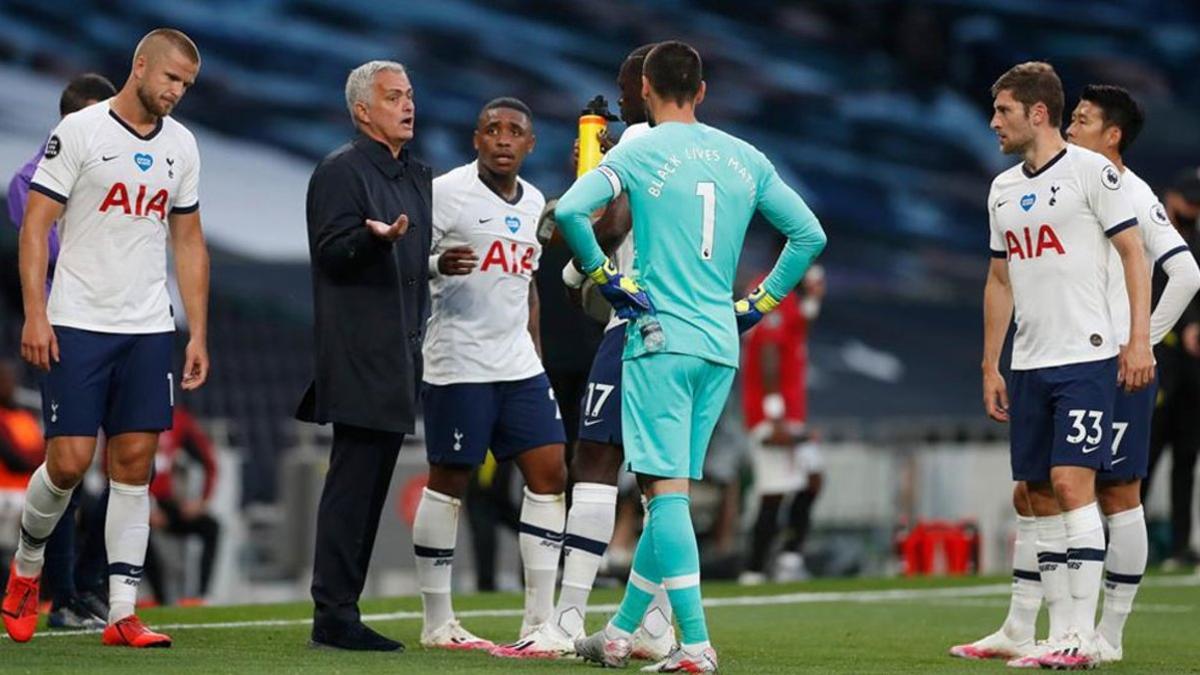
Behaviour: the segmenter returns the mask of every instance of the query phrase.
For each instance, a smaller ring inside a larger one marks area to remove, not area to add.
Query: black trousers
[[[361,619],[357,602],[363,589],[382,511],[404,435],[335,423],[329,470],[325,479],[317,516],[315,557],[311,592],[314,603],[314,625],[355,623]]]
[[[1149,461],[1149,476],[1153,476],[1155,468],[1169,446],[1172,457],[1170,476],[1170,515],[1172,530],[1172,543],[1170,555],[1177,556],[1187,553],[1193,519],[1194,472],[1200,450],[1200,398],[1200,363],[1177,348],[1171,349],[1160,345],[1155,351],[1160,379],[1160,405],[1154,410]],[[1149,477],[1143,482],[1142,495],[1144,501],[1150,487]]]

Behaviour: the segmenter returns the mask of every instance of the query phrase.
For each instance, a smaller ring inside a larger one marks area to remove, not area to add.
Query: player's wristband
[[[766,417],[771,420],[776,420],[780,419],[784,416],[786,409],[785,402],[781,394],[777,393],[772,393],[765,396],[762,402],[763,412]]]
[[[567,287],[574,289],[579,289],[583,284],[587,278],[576,266],[573,261],[569,261],[562,271],[562,280]]]
[[[599,266],[587,273],[587,276],[593,280],[597,284],[603,285],[609,282],[612,278],[617,276],[620,273],[610,259],[605,258],[604,262]]]
[[[428,274],[429,278],[434,278],[440,276],[440,271],[438,266],[440,257],[440,254],[431,254],[428,259]]]
[[[765,314],[775,309],[781,302],[771,295],[760,285],[747,297],[748,303],[761,313]]]

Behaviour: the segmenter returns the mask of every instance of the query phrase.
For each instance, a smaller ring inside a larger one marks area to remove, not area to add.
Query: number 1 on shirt
[[[703,201],[701,255],[702,259],[711,260],[715,221],[715,183],[706,181],[696,183],[696,195],[701,197]]]

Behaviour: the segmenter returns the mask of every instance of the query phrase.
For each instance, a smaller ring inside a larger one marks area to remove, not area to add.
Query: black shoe
[[[317,647],[361,651],[403,652],[405,647],[402,643],[382,636],[361,622],[346,624],[314,624],[311,634],[310,646]]]
[[[87,612],[107,623],[107,619],[109,614],[109,608],[106,597],[101,596],[97,591],[85,591],[76,596],[76,601],[82,608],[86,608]]]

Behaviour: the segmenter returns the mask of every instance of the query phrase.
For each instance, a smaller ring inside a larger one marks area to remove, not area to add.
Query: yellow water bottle
[[[579,119],[578,133],[579,145],[579,155],[577,167],[577,178],[598,166],[603,156],[600,143],[600,133],[607,130],[608,122],[619,119],[609,111],[607,102],[602,95],[597,95],[583,110]]]

